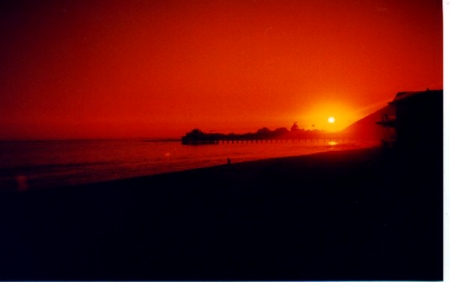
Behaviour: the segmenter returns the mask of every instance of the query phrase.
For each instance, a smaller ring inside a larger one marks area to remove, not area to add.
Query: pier
[[[238,134],[234,134],[204,133],[197,129],[195,129],[183,136],[181,140],[183,145],[196,145],[217,144],[260,143],[284,143],[305,142],[303,143],[312,142],[329,142],[333,141],[338,142],[347,142],[352,138],[346,134],[330,132],[310,131],[291,132],[287,131],[280,134],[273,132]]]

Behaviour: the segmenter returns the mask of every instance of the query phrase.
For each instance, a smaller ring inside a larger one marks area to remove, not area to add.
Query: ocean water
[[[269,158],[304,155],[333,150],[348,149],[375,146],[372,142],[349,142],[340,144],[339,142],[303,140],[283,142],[243,143],[228,143],[212,145],[184,146],[179,142],[147,142],[143,140],[71,140],[69,141],[34,141],[0,142],[0,190],[7,190],[16,189],[20,190],[50,188],[89,183],[156,174],[226,164],[227,158],[231,158],[232,163]]]

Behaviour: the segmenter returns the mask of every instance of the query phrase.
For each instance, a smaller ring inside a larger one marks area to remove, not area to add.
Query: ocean
[[[208,145],[187,146],[175,141],[152,141],[134,139],[130,140],[81,140],[59,141],[30,141],[0,142],[0,190],[23,190],[51,188],[90,183],[157,174],[218,165],[226,164],[229,157],[232,163],[270,158],[305,155],[332,150],[348,149],[374,146],[376,144],[368,142],[351,142],[341,143],[319,140],[298,140],[285,142],[231,143]]]

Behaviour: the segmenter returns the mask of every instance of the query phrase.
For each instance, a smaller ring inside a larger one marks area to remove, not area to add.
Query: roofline
[[[394,105],[401,101],[404,101],[405,99],[409,99],[412,97],[416,97],[419,95],[426,94],[424,93],[439,92],[443,92],[443,90],[442,89],[438,90],[432,90],[428,89],[424,91],[406,91],[398,92],[394,98],[391,102],[388,102],[388,105]]]

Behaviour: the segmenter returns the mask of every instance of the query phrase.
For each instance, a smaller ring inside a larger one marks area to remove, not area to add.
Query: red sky
[[[382,107],[399,91],[434,89],[443,89],[443,67],[442,2],[434,0],[398,0],[394,1],[366,0],[345,1],[313,0],[160,1],[26,1],[22,0],[0,5],[0,139],[40,139],[142,137],[179,137],[196,126],[205,131],[244,133],[263,127],[290,127],[295,120],[301,128],[338,130]],[[326,123],[328,116],[336,117],[336,123],[332,125]]]

